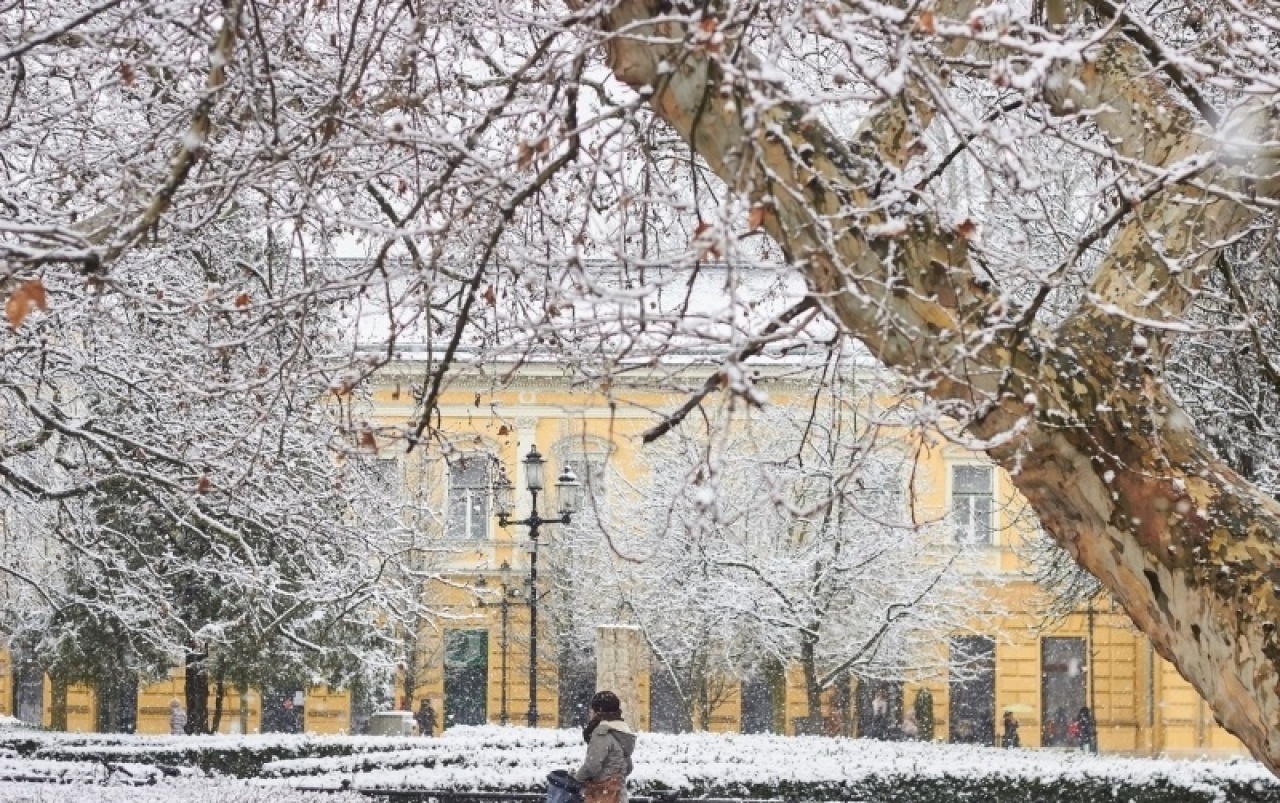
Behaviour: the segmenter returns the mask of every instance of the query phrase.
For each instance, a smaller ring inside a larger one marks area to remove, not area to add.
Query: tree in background
[[[913,705],[913,711],[919,731],[919,738],[924,741],[933,741],[935,732],[935,722],[933,696],[927,687],[921,687],[917,692]]]
[[[940,671],[937,635],[966,627],[980,578],[932,521],[914,522],[907,496],[911,457],[878,441],[879,426],[863,426],[860,436],[854,434],[857,402],[838,384],[811,409],[781,406],[747,414],[727,405],[708,418],[710,431],[703,437],[674,432],[643,452],[646,470],[631,505],[621,505],[619,551],[629,559],[616,562],[619,587],[654,649],[654,672],[670,672],[694,720],[705,727],[710,713],[748,677],[771,663],[800,666],[811,718],[820,716],[822,695],[853,675],[865,680],[902,680]]]
[[[198,243],[134,277],[136,285],[78,321],[67,321],[37,366],[21,346],[6,353],[11,362],[0,395],[22,407],[12,423],[29,438],[0,468],[15,503],[10,512],[25,538],[45,544],[50,558],[39,594],[13,627],[14,638],[45,666],[58,689],[83,681],[105,692],[119,679],[162,677],[174,663],[185,665],[188,729],[199,734],[219,725],[228,682],[243,689],[284,677],[347,684],[362,668],[393,664],[395,649],[385,635],[391,611],[415,612],[420,604],[414,588],[395,572],[411,534],[393,500],[397,491],[375,472],[376,435],[341,418],[350,411],[349,392],[334,398],[312,330],[334,320],[332,306],[293,311],[283,328],[243,326],[237,315],[245,305],[179,301],[192,269],[212,283],[250,278],[263,302],[299,287],[290,262],[269,242],[256,246],[242,242],[221,252]],[[136,304],[137,295],[172,301],[173,307]],[[11,570],[11,582],[33,582],[37,578]],[[55,694],[56,721],[66,696]],[[206,701],[216,691],[212,720]]]

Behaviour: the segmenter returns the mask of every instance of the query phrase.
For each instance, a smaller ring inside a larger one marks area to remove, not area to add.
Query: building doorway
[[[262,691],[261,733],[301,733],[305,725],[305,695],[303,687],[299,684],[287,683],[279,683],[266,686]]]
[[[650,686],[650,725],[652,731],[662,733],[678,733],[692,731],[691,713],[684,700],[676,681],[668,667],[659,665],[651,675]]]
[[[121,676],[97,683],[97,715],[96,730],[101,733],[135,733],[137,724],[138,700],[139,685],[137,676],[127,670]]]
[[[1087,647],[1085,639],[1069,637],[1046,637],[1041,640],[1041,709],[1042,713],[1041,742],[1044,747],[1075,746],[1077,741],[1071,727],[1080,709],[1087,705]]]
[[[482,725],[488,722],[488,630],[451,630],[445,632],[444,647],[444,727],[462,725]]]
[[[897,738],[903,718],[904,687],[902,682],[859,680],[854,697],[855,716],[857,725],[858,738],[887,739]]]
[[[558,721],[561,728],[584,727],[590,719],[590,704],[595,692],[596,670],[594,650],[562,650],[560,655],[558,685]]]
[[[33,661],[17,660],[14,664],[13,710],[17,719],[25,723],[39,727],[43,725],[44,671]]]
[[[951,742],[995,745],[995,643],[993,638],[980,636],[952,637],[950,647],[949,674],[950,709],[949,722],[949,738]]]
[[[741,724],[743,733],[775,733],[775,713],[777,706],[775,701],[774,684],[771,683],[764,670],[757,670],[749,675],[741,684]]]

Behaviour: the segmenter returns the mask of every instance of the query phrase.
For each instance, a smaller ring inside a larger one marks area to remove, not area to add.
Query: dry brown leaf
[[[977,233],[977,224],[971,219],[967,218],[956,224],[956,231],[959,236],[966,240],[970,240]]]
[[[510,430],[508,426],[504,424],[498,428],[497,434],[499,437],[506,436],[510,434]]]
[[[748,225],[750,231],[756,231],[764,222],[766,213],[763,206],[754,206],[749,213]]]
[[[488,306],[492,307],[496,305],[496,294],[494,286],[490,283],[486,288],[483,294],[483,298]]]
[[[371,430],[365,429],[359,433],[359,439],[358,443],[361,450],[373,452],[377,452],[378,446],[376,438]]]
[[[401,384],[397,382],[391,394],[391,399],[396,400],[400,399],[402,393]]]
[[[699,254],[699,259],[716,259],[720,257],[720,252],[717,245],[708,238],[708,240],[703,246]],[[702,237],[703,235],[712,230],[711,224],[704,222],[699,222],[695,229],[694,236],[695,241]]]
[[[934,14],[932,10],[926,8],[920,15],[917,22],[917,29],[929,34],[936,34],[936,22]]]
[[[12,293],[6,302],[5,309],[6,316],[13,330],[18,329],[34,307],[38,307],[42,311],[47,311],[47,296],[42,281],[38,278],[34,278],[23,283]]]
[[[136,76],[134,69],[128,62],[122,62],[117,69],[122,82],[125,86],[129,86],[134,83]]]
[[[248,306],[250,302],[250,295],[246,292],[241,292],[234,300],[234,305],[239,308],[243,308]]]
[[[195,490],[199,494],[206,494],[212,489],[212,484],[207,475],[201,475],[197,481]]]

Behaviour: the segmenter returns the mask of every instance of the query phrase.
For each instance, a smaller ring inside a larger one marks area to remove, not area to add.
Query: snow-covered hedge
[[[194,767],[209,773],[245,778],[259,777],[264,765],[270,762],[303,757],[337,757],[363,752],[387,752],[411,746],[414,742],[402,738],[382,737],[326,737],[278,734],[255,736],[201,736],[197,737],[141,736],[110,734],[70,734],[34,731],[0,731],[0,752],[24,758],[50,762],[80,762],[154,765],[160,767]]]
[[[0,801],[30,803],[194,803],[330,803],[370,803],[369,798],[353,793],[310,792],[272,788],[237,779],[180,779],[162,781],[146,786],[126,786],[79,783],[33,784],[0,781]]]
[[[630,784],[633,795],[672,791],[683,797],[701,796],[897,803],[1045,803],[1063,801],[1134,803],[1280,803],[1280,783],[1254,761],[1224,763],[1137,759],[1041,751],[1009,751],[968,746],[877,742],[817,737],[691,734],[679,735],[641,734],[635,755],[636,769]],[[484,727],[456,728],[437,739],[279,736],[148,737],[23,734],[24,743],[0,734],[0,748],[8,748],[11,766],[42,761],[179,765],[258,779],[249,783],[284,791],[283,787],[541,792],[548,771],[576,766],[585,750],[579,732]]]
[[[891,801],[899,803],[1037,803],[1041,801],[1109,801],[1145,803],[1280,803],[1280,784],[1262,766],[1250,761],[1219,763],[1100,757],[1077,753],[1002,750],[969,746],[878,742],[829,738],[723,734],[641,734],[635,754],[636,770],[629,783],[634,795],[672,790],[683,796],[778,798],[794,797],[804,801]],[[578,732],[486,727],[453,729],[443,737],[413,749],[330,758],[282,761],[266,765],[264,773],[298,785],[365,788],[420,788],[466,790],[542,791],[548,771],[578,764],[584,749]]]

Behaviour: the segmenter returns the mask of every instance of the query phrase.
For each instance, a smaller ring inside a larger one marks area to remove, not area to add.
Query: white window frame
[[[487,452],[476,451],[464,453],[448,462],[448,488],[445,520],[447,537],[452,540],[473,542],[490,540],[493,515],[490,494],[492,459]],[[484,480],[481,486],[457,484],[462,462],[478,459],[484,467]],[[475,505],[473,501],[478,493],[483,499],[483,510],[482,521],[474,522]],[[459,492],[464,492],[466,501],[461,504],[462,519],[459,523],[454,517],[455,506],[459,501]]]
[[[961,546],[988,546],[994,544],[997,530],[995,496],[995,472],[992,466],[979,463],[957,463],[951,465],[948,473],[951,535],[953,542]],[[968,470],[985,471],[987,479],[987,490],[984,492],[958,491],[957,473]],[[981,533],[977,531],[979,524],[974,521],[974,501],[985,499],[987,508],[985,515],[987,533]]]

